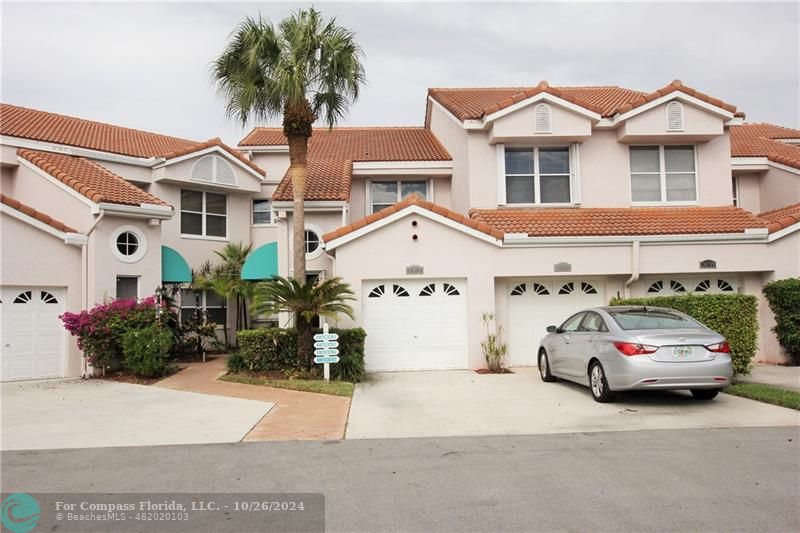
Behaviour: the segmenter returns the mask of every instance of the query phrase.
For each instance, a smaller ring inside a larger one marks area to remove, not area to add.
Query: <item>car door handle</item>
[[[565,343],[570,343],[571,341],[571,337],[568,335],[564,335],[563,340],[564,338]]]

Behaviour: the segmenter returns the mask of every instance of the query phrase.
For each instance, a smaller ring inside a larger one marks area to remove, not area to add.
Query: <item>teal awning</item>
[[[244,263],[241,274],[242,280],[261,280],[270,279],[278,275],[278,251],[277,242],[272,242],[263,245],[251,252]]]
[[[190,283],[192,280],[192,273],[186,261],[178,251],[166,246],[162,246],[162,282],[167,283]]]

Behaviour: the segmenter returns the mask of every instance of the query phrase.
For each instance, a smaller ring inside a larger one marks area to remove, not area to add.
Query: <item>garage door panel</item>
[[[64,312],[64,299],[65,293],[64,289],[33,287],[5,287],[0,292],[2,296],[2,325],[3,341],[0,347],[0,377],[3,381],[14,380],[63,377],[65,363],[66,335],[59,317]]]
[[[366,347],[366,366],[369,371],[381,371],[466,368],[468,364],[466,332],[466,287],[464,281],[454,280],[381,280],[364,283],[364,294],[377,296],[365,298],[363,304],[363,323],[367,332]],[[378,290],[383,285],[384,291]]]
[[[509,333],[509,366],[535,366],[537,362],[538,349],[541,339],[547,334],[546,329],[548,325],[559,325],[571,315],[583,309],[604,305],[606,300],[602,290],[603,285],[600,280],[590,279],[544,280],[524,280],[508,284]]]

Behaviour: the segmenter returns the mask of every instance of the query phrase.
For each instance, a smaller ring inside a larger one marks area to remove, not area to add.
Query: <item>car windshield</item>
[[[692,329],[703,328],[699,323],[689,318],[673,313],[663,311],[651,310],[623,310],[621,311],[609,311],[609,313],[620,327],[624,330],[679,329]]]

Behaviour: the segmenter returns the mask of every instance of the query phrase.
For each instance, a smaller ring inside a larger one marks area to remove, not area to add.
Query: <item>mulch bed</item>
[[[479,369],[475,370],[476,373],[484,375],[487,374],[514,374],[514,372],[509,369],[504,369],[503,368],[501,372],[492,372],[488,369],[482,368],[484,369]]]
[[[95,376],[95,379],[99,379],[131,384],[146,385],[151,385],[168,377],[183,369],[176,366],[171,368],[169,372],[164,376],[153,378],[141,378],[127,372],[123,371],[106,372],[105,376],[101,375]]]

